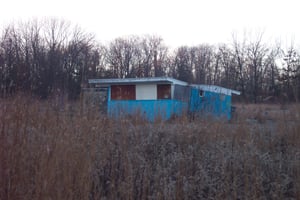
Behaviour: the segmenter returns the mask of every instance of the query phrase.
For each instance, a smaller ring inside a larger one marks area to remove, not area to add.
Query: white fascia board
[[[173,83],[174,84],[178,85],[187,86],[188,84],[188,83],[183,81],[171,78],[166,78],[168,81]]]
[[[236,95],[240,95],[242,93],[239,91],[235,90],[231,90],[231,93]]]
[[[111,79],[89,79],[88,82],[90,84],[100,84],[105,85],[122,84],[127,84],[152,83],[165,83],[183,85],[188,85],[187,83],[179,80],[167,77],[149,77],[147,78],[129,78],[121,79],[117,78]]]

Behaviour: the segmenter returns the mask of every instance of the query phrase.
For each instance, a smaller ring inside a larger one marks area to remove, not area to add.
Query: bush
[[[0,107],[0,161],[0,199],[286,199],[295,199],[300,196],[300,138],[298,133],[300,129],[299,116],[299,106],[293,104],[293,119],[276,118],[271,121],[249,121],[247,117],[240,114],[237,106],[238,119],[230,122],[207,120],[201,119],[190,122],[185,119],[177,119],[167,122],[148,123],[121,119],[117,121],[92,113],[82,114],[77,104],[71,104],[58,108],[54,102],[41,102],[28,98],[20,97],[9,100],[1,100]],[[257,112],[252,115],[257,117]]]

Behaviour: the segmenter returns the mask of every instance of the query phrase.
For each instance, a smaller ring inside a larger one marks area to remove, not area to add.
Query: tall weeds
[[[115,121],[93,112],[83,113],[74,105],[67,105],[61,108],[52,102],[41,102],[28,98],[20,97],[9,100],[1,100],[0,107],[0,199],[298,199],[300,195],[300,166],[299,105],[294,105],[288,112],[290,117],[283,117],[288,113],[276,108],[261,108],[256,111],[246,108],[239,108],[236,121],[229,122],[200,119],[190,122],[186,119],[178,119],[168,122],[147,123],[143,121],[122,119]],[[278,113],[272,119],[265,111]]]

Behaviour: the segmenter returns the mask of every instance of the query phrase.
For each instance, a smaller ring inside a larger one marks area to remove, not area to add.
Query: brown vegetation
[[[212,121],[201,119],[190,122],[186,119],[176,119],[168,123],[159,122],[151,124],[139,121],[138,119],[114,121],[93,113],[83,113],[73,105],[60,107],[54,102],[42,102],[22,97],[0,101],[0,199],[296,199],[300,197],[300,138],[299,134],[300,126],[300,105],[285,106],[284,110],[281,106],[237,105],[236,118],[232,122]]]

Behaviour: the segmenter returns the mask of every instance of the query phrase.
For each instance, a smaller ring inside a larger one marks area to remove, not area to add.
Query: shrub
[[[0,199],[225,199],[295,199],[300,196],[300,156],[299,117],[299,106],[295,105],[288,111],[292,113],[293,118],[283,117],[284,113],[279,110],[277,116],[270,121],[249,121],[249,116],[256,116],[253,106],[247,111],[242,111],[249,115],[241,115],[241,107],[237,107],[238,119],[231,122],[197,119],[191,122],[185,118],[181,121],[177,118],[168,122],[147,123],[143,121],[120,119],[116,121],[99,115],[92,111],[83,114],[76,103],[58,107],[55,103],[48,101],[43,102],[23,97],[0,101],[0,161]],[[273,112],[275,108],[268,108],[269,112]]]

